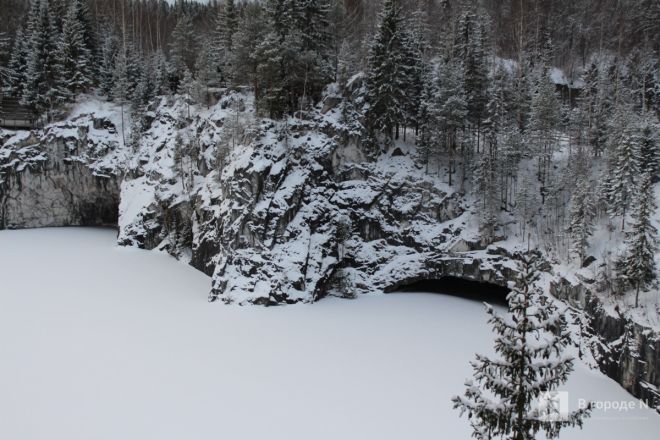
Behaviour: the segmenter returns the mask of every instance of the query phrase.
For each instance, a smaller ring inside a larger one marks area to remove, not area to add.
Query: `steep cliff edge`
[[[511,252],[527,247],[512,240],[487,245],[480,242],[473,202],[418,165],[414,146],[403,141],[384,151],[366,157],[358,128],[343,123],[340,110],[329,105],[281,122],[255,117],[250,95],[227,92],[213,108],[189,108],[185,101],[164,99],[145,114],[146,129],[139,137],[121,133],[121,112],[117,107],[92,99],[75,107],[67,120],[32,132],[0,132],[0,228],[117,224],[119,244],[167,251],[213,277],[210,299],[228,303],[269,305],[314,301],[327,295],[351,296],[376,291],[389,291],[418,280],[453,276],[505,286],[516,275],[517,264]],[[584,337],[602,370],[636,395],[660,405],[657,370],[659,363],[658,331],[608,310],[585,283],[570,282],[549,264],[542,282],[554,295],[587,312]]]

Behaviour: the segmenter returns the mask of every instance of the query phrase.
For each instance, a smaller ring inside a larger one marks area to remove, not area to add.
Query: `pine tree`
[[[626,243],[626,251],[623,257],[617,264],[619,274],[623,276],[625,280],[635,288],[635,307],[638,307],[640,289],[646,288],[655,278],[655,252],[657,248],[657,231],[651,222],[656,209],[655,196],[652,180],[653,176],[647,171],[642,175],[641,180],[635,201],[635,208],[633,214],[633,223],[631,232],[627,234]]]
[[[490,439],[497,436],[518,440],[534,440],[538,432],[544,430],[547,438],[557,438],[562,428],[570,426],[582,426],[583,420],[590,414],[590,408],[581,409],[567,414],[549,414],[537,403],[543,393],[551,392],[566,381],[573,369],[573,358],[564,352],[571,340],[563,312],[550,299],[533,286],[539,275],[538,253],[533,253],[522,256],[522,272],[508,297],[509,310],[506,315],[498,315],[490,305],[487,310],[490,316],[489,322],[497,335],[495,342],[496,359],[478,354],[472,364],[474,371],[474,380],[467,380],[465,395],[452,397],[454,407],[467,414],[473,429],[473,437],[480,439]]]

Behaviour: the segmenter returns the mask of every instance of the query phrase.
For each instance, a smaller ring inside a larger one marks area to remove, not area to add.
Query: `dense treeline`
[[[165,3],[157,0],[0,0],[7,12],[1,20],[0,56],[2,61],[3,91],[47,118],[81,92],[97,91],[131,111],[130,142],[138,142],[144,126],[143,112],[154,97],[178,93],[190,102],[204,102],[213,87],[248,87],[254,93],[257,113],[274,118],[306,112],[328,93],[339,97],[342,121],[359,136],[366,153],[375,154],[400,139],[415,141],[426,171],[444,175],[448,184],[474,193],[479,202],[481,235],[487,242],[513,233],[544,246],[549,253],[584,262],[595,226],[603,218],[615,219],[627,236],[627,249],[602,271],[611,285],[610,265],[619,285],[643,288],[655,278],[654,185],[658,168],[657,142],[660,89],[658,66],[660,3],[652,0],[516,0],[452,1],[282,0]],[[561,79],[560,66],[569,78]]]

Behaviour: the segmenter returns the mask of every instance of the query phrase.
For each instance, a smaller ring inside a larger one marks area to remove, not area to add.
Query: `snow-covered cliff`
[[[90,97],[73,108],[68,119],[31,132],[0,132],[0,228],[117,224],[119,244],[167,251],[212,276],[211,300],[242,304],[266,304],[312,302],[326,295],[350,296],[377,291],[388,291],[415,281],[452,276],[506,286],[518,269],[512,252],[527,247],[511,239],[491,244],[481,243],[473,202],[418,166],[414,145],[402,141],[384,151],[367,154],[357,130],[343,123],[337,100],[328,99],[313,111],[281,122],[255,117],[251,95],[226,91],[212,108],[190,107],[181,99],[163,99],[145,113],[145,131],[140,137],[129,134],[128,114],[122,119],[120,108]],[[628,319],[601,305],[597,296],[574,293],[590,286],[566,275],[566,267],[549,264],[542,283],[577,307],[589,310],[584,339],[594,336],[597,342],[589,345],[602,368],[636,395],[650,398],[658,395],[658,332],[647,327],[631,328]],[[636,342],[621,344],[623,335]]]

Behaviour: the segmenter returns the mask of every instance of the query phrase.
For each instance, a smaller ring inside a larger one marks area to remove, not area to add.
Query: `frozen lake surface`
[[[406,293],[384,296],[368,296],[352,301],[326,298],[317,304],[267,308],[227,306],[207,303],[210,278],[164,254],[114,246],[115,230],[64,228],[0,232],[0,438],[16,440],[275,439],[297,440],[324,439],[469,439],[469,423],[451,408],[450,396],[463,392],[463,380],[472,374],[469,364],[476,352],[490,352],[492,338],[481,303],[439,294]],[[566,430],[561,439],[655,439],[660,431],[660,416],[651,410],[595,412],[583,430]],[[637,401],[607,377],[579,363],[566,388],[573,399]]]

